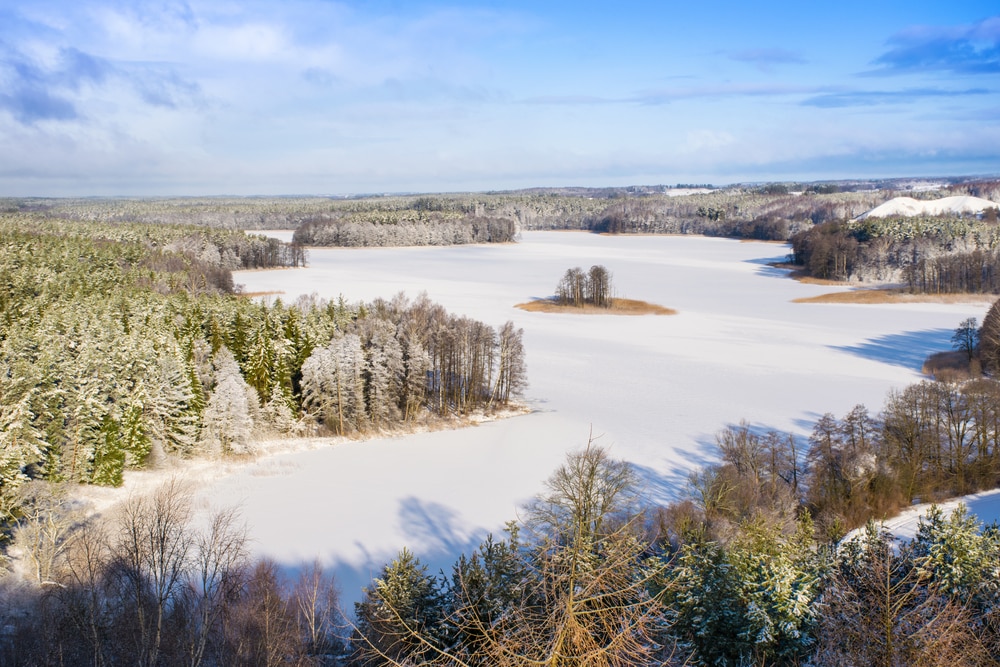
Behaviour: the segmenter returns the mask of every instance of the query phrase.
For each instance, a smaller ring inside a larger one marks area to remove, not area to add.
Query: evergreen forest
[[[288,305],[277,299],[261,302],[239,294],[231,269],[303,265],[306,256],[300,246],[237,231],[136,223],[95,223],[20,214],[0,215],[0,380],[0,519],[9,530],[19,511],[18,488],[30,480],[118,486],[125,470],[156,465],[166,458],[252,454],[255,439],[312,434],[353,435],[504,408],[518,395],[526,380],[522,334],[509,323],[498,328],[448,313],[422,296],[412,301],[403,296],[364,304],[304,297]]]

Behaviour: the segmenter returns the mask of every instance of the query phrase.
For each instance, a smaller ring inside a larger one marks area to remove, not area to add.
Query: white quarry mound
[[[898,216],[939,215],[947,213],[959,214],[964,213],[980,213],[989,208],[997,208],[998,204],[986,199],[969,196],[952,196],[934,200],[918,200],[908,197],[897,197],[886,202],[868,212],[858,216],[859,220],[869,217],[891,217]]]

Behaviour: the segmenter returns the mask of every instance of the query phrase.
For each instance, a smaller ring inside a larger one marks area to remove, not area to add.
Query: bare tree
[[[182,589],[191,554],[192,543],[187,529],[191,516],[191,494],[189,489],[177,479],[171,479],[149,496],[133,496],[124,503],[117,520],[117,538],[113,554],[114,564],[111,571],[122,591],[122,601],[133,615],[131,633],[135,646],[135,663],[152,667],[158,663],[164,637],[165,623],[172,604]]]
[[[185,664],[196,667],[204,663],[213,640],[217,635],[227,609],[243,590],[249,565],[246,544],[246,531],[234,509],[220,511],[213,515],[205,532],[195,537],[194,553],[191,559],[186,586],[179,597],[179,603],[185,623],[182,629],[185,653]]]
[[[951,338],[951,341],[955,349],[965,352],[970,362],[971,361],[979,344],[979,329],[977,319],[973,317],[962,321],[955,330]]]
[[[590,270],[587,277],[587,281],[588,295],[587,300],[594,305],[603,308],[609,308],[612,303],[612,291],[611,283],[612,277],[607,268],[602,265],[593,265]]]
[[[271,667],[296,661],[300,655],[300,647],[296,633],[295,620],[286,600],[283,580],[280,576],[277,564],[267,559],[258,561],[249,574],[242,596],[230,606],[228,621],[226,625],[226,654],[222,664]]]
[[[339,615],[338,594],[332,575],[325,573],[319,562],[315,560],[311,566],[302,571],[296,584],[291,593],[290,603],[294,611],[298,629],[308,655],[324,661],[341,650],[341,643],[337,636],[337,628],[342,626],[343,622]]]
[[[15,544],[23,551],[26,563],[30,566],[33,578],[40,584],[54,584],[65,564],[65,558],[74,538],[77,534],[74,530],[83,517],[82,513],[68,495],[65,487],[37,480],[26,483],[18,489],[18,506],[21,517],[14,531]]]

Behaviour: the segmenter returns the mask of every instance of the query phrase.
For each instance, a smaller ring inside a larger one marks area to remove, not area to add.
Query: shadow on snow
[[[928,356],[934,353],[952,349],[951,338],[954,332],[949,329],[930,329],[932,330],[913,331],[891,334],[870,339],[856,346],[830,346],[833,349],[850,353],[866,359],[903,367],[919,372]]]

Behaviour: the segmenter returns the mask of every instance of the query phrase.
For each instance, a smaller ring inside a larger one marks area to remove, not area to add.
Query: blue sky
[[[0,195],[127,195],[316,194],[504,189],[530,186],[660,184],[1000,173],[1000,13],[995,2],[919,2],[755,3],[707,0],[702,2],[440,2],[274,0],[0,0]]]

